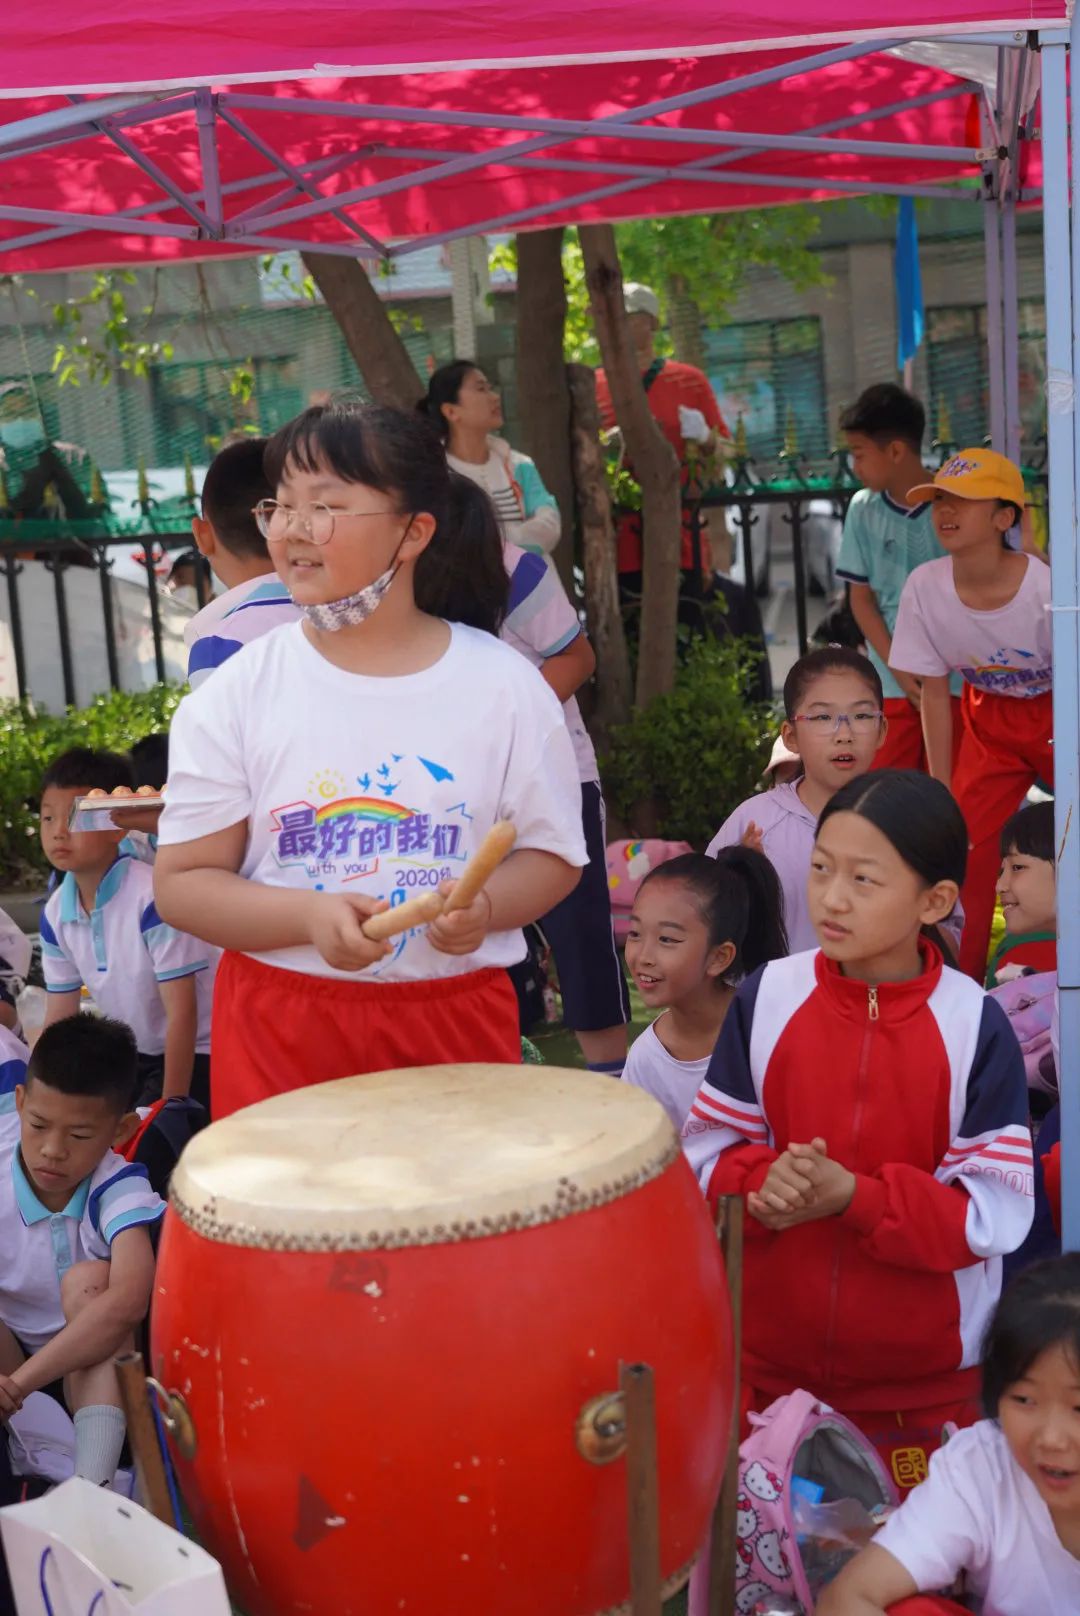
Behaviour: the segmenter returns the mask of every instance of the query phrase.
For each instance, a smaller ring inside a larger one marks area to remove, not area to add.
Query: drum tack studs
[[[627,1440],[625,1402],[622,1393],[612,1392],[593,1398],[583,1406],[579,1414],[575,1431],[575,1440],[578,1451],[587,1462],[599,1466],[608,1464],[619,1458],[625,1452]]]
[[[172,1437],[178,1452],[183,1459],[189,1461],[194,1458],[197,1448],[197,1437],[194,1422],[185,1400],[179,1392],[169,1391],[154,1378],[147,1377],[147,1386],[156,1398],[161,1421],[167,1433]]]

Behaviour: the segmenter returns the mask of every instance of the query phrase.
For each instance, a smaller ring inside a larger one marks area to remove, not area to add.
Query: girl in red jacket
[[[967,845],[965,824],[947,788],[919,772],[881,771],[848,783],[832,798],[819,819],[809,885],[810,910],[822,948],[767,964],[740,987],[684,1131],[684,1148],[710,1198],[745,1194],[748,1213],[744,1287],[744,1408],[760,1410],[780,1395],[803,1386],[850,1417],[877,1447],[901,1489],[920,1483],[947,1420],[965,1426],[978,1418],[978,1362],[982,1334],[1000,1291],[1001,1257],[1023,1242],[1032,1217],[1032,1154],[1022,1056],[1003,1012],[974,982],[944,965],[927,932],[949,915],[964,877]]]

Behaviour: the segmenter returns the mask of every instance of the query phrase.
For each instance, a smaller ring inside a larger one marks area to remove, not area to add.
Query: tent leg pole
[[[989,391],[989,432],[993,448],[1000,452],[1004,450],[1005,435],[1004,365],[1002,307],[1001,236],[998,202],[989,196],[983,206],[987,316],[988,373]]]
[[[1020,359],[1019,344],[1019,311],[1015,187],[1010,180],[1008,193],[1001,203],[1000,233],[1001,241],[1001,286],[1003,317],[1004,410],[1005,424],[1004,452],[1017,463],[1021,456],[1021,428],[1019,382]]]
[[[1077,433],[1074,356],[1074,281],[1078,273],[1073,232],[1080,232],[1080,218],[1075,216],[1070,227],[1067,48],[1048,44],[1042,52],[1042,111],[1044,179],[1044,260],[1047,339],[1047,418],[1049,465],[1048,511],[1051,536],[1054,680],[1055,826],[1058,855],[1059,1082],[1061,1091],[1063,1238],[1065,1249],[1080,1249],[1080,1024],[1080,726],[1078,720],[1080,685],[1076,510]]]

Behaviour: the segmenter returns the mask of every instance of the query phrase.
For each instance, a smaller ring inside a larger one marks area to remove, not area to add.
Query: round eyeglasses
[[[252,509],[258,529],[269,544],[284,541],[294,524],[313,545],[322,546],[328,544],[333,535],[337,520],[363,517],[390,516],[399,514],[391,510],[361,511],[336,511],[321,502],[293,508],[265,498]]]

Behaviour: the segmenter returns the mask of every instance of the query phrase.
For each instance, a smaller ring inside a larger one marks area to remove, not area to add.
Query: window
[[[300,411],[304,403],[299,380],[299,362],[296,356],[278,357],[259,356],[252,363],[254,386],[247,402],[231,394],[232,367],[213,361],[186,361],[155,367],[151,374],[157,464],[179,464],[186,452],[195,463],[203,463],[230,432],[250,428],[271,433]]]
[[[980,444],[989,433],[988,329],[985,305],[933,308],[927,311],[927,356],[930,390],[930,429],[937,437],[944,426],[948,439],[959,446]],[[1025,447],[1031,447],[1045,431],[1045,308],[1042,300],[1028,299],[1019,302],[1019,386],[1022,438]]]
[[[817,459],[829,453],[822,337],[819,319],[809,317],[775,322],[755,322],[728,326],[705,334],[708,374],[729,429],[734,433],[740,414],[744,420],[750,452],[761,460],[774,461],[782,449],[789,425],[793,425],[800,452]]]

